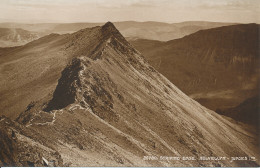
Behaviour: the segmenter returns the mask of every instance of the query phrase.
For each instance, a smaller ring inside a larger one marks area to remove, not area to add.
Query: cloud
[[[210,1],[212,2],[203,0],[199,7],[203,8],[207,10],[211,9],[222,10],[241,10],[239,11],[246,10],[254,10],[254,11],[258,9],[260,4],[260,1],[258,0],[226,0]]]
[[[57,20],[61,22],[104,22],[108,20],[115,21],[125,21],[129,20],[144,21],[176,22],[198,20],[225,22],[255,22],[259,23],[259,10],[260,0],[0,0],[0,12],[1,20],[25,20],[37,22],[44,20],[47,21]]]
[[[127,8],[144,7],[142,8],[151,7],[155,7],[158,2],[158,0],[127,0],[97,0],[96,3],[98,7],[105,8]]]

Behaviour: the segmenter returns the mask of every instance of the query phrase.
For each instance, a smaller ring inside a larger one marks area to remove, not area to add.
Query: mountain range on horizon
[[[214,160],[203,161],[198,159],[185,161],[181,160],[174,161],[158,160],[144,160],[144,156],[192,156],[196,159],[200,156],[227,156],[251,156],[260,157],[256,130],[248,125],[238,123],[232,119],[218,114],[204,107],[185,94],[151,65],[146,61],[147,55],[145,56],[135,49],[132,44],[127,41],[112,23],[108,22],[105,25],[82,29],[70,34],[52,34],[42,37],[23,46],[0,49],[0,80],[0,98],[1,114],[5,115],[0,118],[0,165],[25,166],[43,166],[43,159],[54,162],[56,166],[218,166],[259,166],[259,160],[254,161],[250,160],[246,161]],[[177,46],[184,44],[180,42]]]
[[[194,21],[190,21],[178,23],[172,23],[172,24],[160,22],[146,22],[126,21],[121,22],[116,22],[114,23],[118,30],[128,39],[147,39],[165,41],[171,40],[183,37],[190,34],[200,30],[229,25],[236,24],[238,23],[226,23],[214,22]],[[17,32],[17,35],[24,36],[25,32],[32,34],[38,38],[53,33],[63,34],[76,32],[81,29],[104,25],[104,23],[40,23],[36,24],[14,23],[0,23],[0,28],[4,29],[6,30],[0,30],[0,34],[3,34],[4,36],[13,37],[10,32],[14,32],[11,30],[17,30],[15,29],[24,30],[21,33]],[[3,41],[0,44],[0,47],[8,47],[17,46],[25,44],[25,43],[18,42],[14,43],[16,38],[0,38],[0,42]],[[35,40],[36,38],[27,37],[23,40],[29,42]]]

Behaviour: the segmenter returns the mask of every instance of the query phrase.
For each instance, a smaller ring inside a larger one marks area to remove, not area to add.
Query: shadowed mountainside
[[[131,42],[146,58],[152,66],[165,76],[185,93],[198,101],[203,105],[211,109],[224,108],[236,106],[247,98],[254,96],[255,92],[258,91],[257,87],[259,83],[259,25],[255,24],[245,24],[243,25],[234,25],[199,31],[195,33],[184,37],[180,39],[164,42],[148,40],[133,40]]]
[[[252,97],[247,99],[237,106],[235,107],[224,109],[217,109],[216,112],[222,115],[224,115],[232,118],[238,121],[254,125],[257,127],[259,127],[259,120],[260,118],[259,113],[260,108],[259,95]]]
[[[257,166],[260,161],[239,161],[221,160],[207,161],[197,160],[198,156],[254,156],[259,159],[258,148],[254,130],[239,124],[235,124],[233,120],[221,116],[207,109],[184,94],[168,80],[147,63],[143,56],[128,43],[111,22],[107,22],[104,26],[85,29],[72,34],[63,36],[53,35],[42,38],[16,50],[22,53],[34,50],[34,60],[42,62],[33,68],[34,75],[26,81],[21,80],[19,93],[24,89],[27,94],[42,93],[44,80],[49,82],[44,84],[51,88],[56,86],[49,96],[37,100],[30,97],[31,101],[26,110],[20,114],[16,121],[11,121],[5,117],[0,118],[1,127],[14,132],[4,132],[0,139],[4,142],[12,137],[16,140],[18,155],[14,154],[13,159],[17,164],[42,166],[41,157],[54,161],[59,166]],[[194,156],[196,160],[185,161],[181,160],[172,161],[160,160],[143,160],[144,156]],[[24,59],[28,62],[29,56],[7,54],[0,57],[10,61],[16,57],[20,60]],[[30,72],[31,68],[22,67],[19,71],[26,71]],[[48,53],[39,54],[48,46]],[[5,149],[12,148],[12,144],[6,144]],[[37,85],[29,91],[25,90],[28,86],[32,87]],[[35,150],[23,150],[24,145],[29,149]],[[51,66],[43,67],[52,63],[50,59],[54,62]],[[33,85],[29,82],[39,81]],[[33,158],[36,150],[38,154]],[[1,162],[10,163],[5,160]],[[56,72],[53,68],[59,69]]]

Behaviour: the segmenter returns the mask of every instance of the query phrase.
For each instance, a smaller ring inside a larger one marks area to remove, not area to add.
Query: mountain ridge
[[[259,157],[253,130],[248,131],[240,125],[229,119],[221,116],[197,103],[186,95],[167,79],[149,65],[142,55],[127,42],[120,33],[114,31],[102,33],[102,28],[111,30],[111,25],[109,24],[104,27],[98,27],[91,29],[86,29],[75,34],[65,36],[59,41],[54,40],[58,48],[66,51],[66,58],[71,58],[61,69],[56,87],[47,98],[30,103],[25,111],[20,114],[16,121],[10,121],[4,117],[0,119],[0,125],[8,130],[4,135],[17,139],[17,151],[23,151],[24,146],[29,147],[25,152],[15,156],[16,164],[42,166],[42,157],[54,162],[59,166],[193,166],[254,166],[258,165],[259,161],[230,162],[230,160],[216,161],[203,161],[198,159],[186,161],[182,160],[169,161],[163,160],[145,160],[144,156],[192,156],[196,158],[200,156],[252,156]],[[55,53],[60,50],[50,49],[48,54]],[[52,75],[57,72],[51,69],[47,75]],[[66,59],[64,54],[58,59]],[[39,49],[36,53],[43,51]],[[11,145],[4,148],[9,149]],[[38,155],[34,156],[37,150]]]

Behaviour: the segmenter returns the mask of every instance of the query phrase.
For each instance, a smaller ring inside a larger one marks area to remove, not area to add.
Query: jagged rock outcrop
[[[61,157],[58,152],[50,148],[43,143],[44,140],[34,131],[19,124],[19,123],[12,121],[4,116],[3,115],[0,119],[0,158],[0,166],[18,166],[16,167],[23,166],[32,167],[37,166],[41,167],[42,166],[46,166],[44,163],[42,158],[45,157],[50,161],[54,161],[56,166],[63,166]]]

